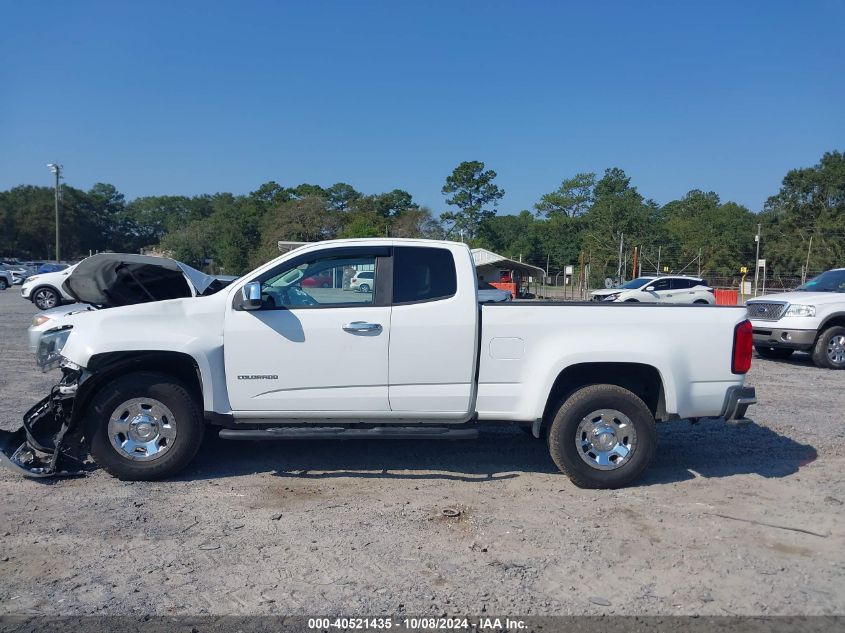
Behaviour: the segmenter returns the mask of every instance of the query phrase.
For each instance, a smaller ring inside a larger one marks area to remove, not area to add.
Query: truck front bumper
[[[726,421],[739,420],[745,419],[745,415],[749,406],[757,402],[755,390],[753,387],[739,386],[730,387],[726,395],[721,417]]]
[[[0,430],[0,464],[26,477],[37,478],[80,475],[86,471],[83,465],[82,433],[73,410],[79,376],[77,372],[66,371],[61,382],[53,387],[50,394],[24,414],[21,428],[15,431]]]
[[[799,350],[811,348],[815,342],[817,330],[806,330],[775,328],[760,324],[752,323],[753,342],[754,346],[793,349]]]

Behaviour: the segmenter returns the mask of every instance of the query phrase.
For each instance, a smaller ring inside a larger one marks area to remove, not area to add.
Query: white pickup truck
[[[547,442],[553,461],[578,487],[613,488],[630,484],[646,467],[656,450],[655,420],[707,417],[740,418],[755,400],[753,389],[742,385],[751,361],[752,333],[743,308],[636,304],[508,302],[478,305],[475,269],[469,248],[459,243],[419,240],[365,239],[324,242],[303,246],[268,263],[212,295],[159,300],[168,282],[130,262],[85,278],[70,277],[64,288],[80,301],[108,308],[111,297],[149,290],[150,302],[69,315],[56,330],[43,334],[38,357],[43,365],[61,364],[62,378],[49,395],[24,415],[23,429],[2,433],[3,464],[34,477],[76,473],[87,455],[112,475],[129,480],[161,479],[175,474],[193,460],[207,427],[217,427],[221,438],[259,440],[380,438],[463,439],[475,437],[483,423],[508,421],[522,426]],[[373,287],[364,292],[343,282],[361,271],[373,272]]]

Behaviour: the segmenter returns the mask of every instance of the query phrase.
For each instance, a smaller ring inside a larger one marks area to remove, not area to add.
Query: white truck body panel
[[[277,418],[375,420],[429,419],[464,422],[476,414],[480,420],[532,421],[542,416],[551,388],[561,371],[578,363],[615,362],[643,363],[657,369],[662,380],[666,413],[683,417],[720,416],[728,387],[742,385],[744,377],[730,373],[733,328],[745,318],[744,308],[677,306],[510,303],[478,306],[474,268],[469,250],[463,243],[374,239],[326,242],[305,246],[274,260],[212,296],[170,300],[71,315],[61,322],[74,327],[61,355],[86,368],[94,355],[148,351],[180,352],[192,356],[200,370],[204,410],[245,420]],[[446,248],[455,256],[458,284],[457,294],[447,299],[406,305],[303,310],[249,311],[232,308],[244,284],[292,257],[330,247],[396,244]],[[353,336],[341,328],[346,323],[355,320],[381,323],[383,330],[378,336]],[[237,379],[254,375],[278,376],[274,379]]]
[[[727,388],[743,383],[743,376],[731,374],[731,353],[734,326],[745,318],[743,308],[711,308],[707,306],[646,306],[635,304],[580,304],[544,306],[518,302],[508,305],[485,305],[482,310],[481,358],[477,407],[480,419],[510,419],[529,421],[542,417],[548,395],[557,376],[567,367],[581,363],[610,362],[640,363],[656,368],[662,378],[666,411],[684,417],[717,415]]]

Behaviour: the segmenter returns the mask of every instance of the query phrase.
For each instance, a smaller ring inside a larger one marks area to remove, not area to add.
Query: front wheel
[[[90,439],[90,452],[97,464],[112,475],[123,480],[151,481],[170,477],[184,468],[194,457],[201,443],[204,432],[204,422],[198,403],[185,387],[171,376],[153,372],[138,372],[122,376],[101,388],[88,407],[85,423]]]
[[[5,291],[8,287],[8,283],[5,278],[0,278],[0,291]]]
[[[33,303],[41,310],[48,310],[61,304],[61,298],[58,292],[51,288],[47,287],[42,287],[35,290],[32,296]]]
[[[824,330],[818,338],[812,352],[812,358],[817,367],[835,369],[845,369],[845,327],[835,326]]]
[[[551,457],[560,470],[578,487],[596,489],[612,489],[626,486],[639,477],[652,459],[657,443],[654,417],[643,401],[632,392],[616,385],[600,384],[581,388],[561,404],[549,429],[548,442]]]

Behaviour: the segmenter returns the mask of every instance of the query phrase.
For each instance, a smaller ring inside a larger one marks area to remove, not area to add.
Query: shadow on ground
[[[530,473],[554,474],[558,472],[550,458],[544,442],[534,439],[515,427],[486,428],[478,440],[449,441],[421,440],[384,440],[228,441],[209,436],[193,465],[179,479],[191,480],[238,476],[267,471],[281,477],[324,479],[344,477],[409,480],[446,480],[476,483],[514,478]],[[666,484],[700,477],[713,478],[750,474],[771,478],[787,477],[817,457],[816,449],[752,422],[733,427],[717,421],[704,421],[695,425],[681,421],[658,425],[658,449],[655,459],[638,485]]]

